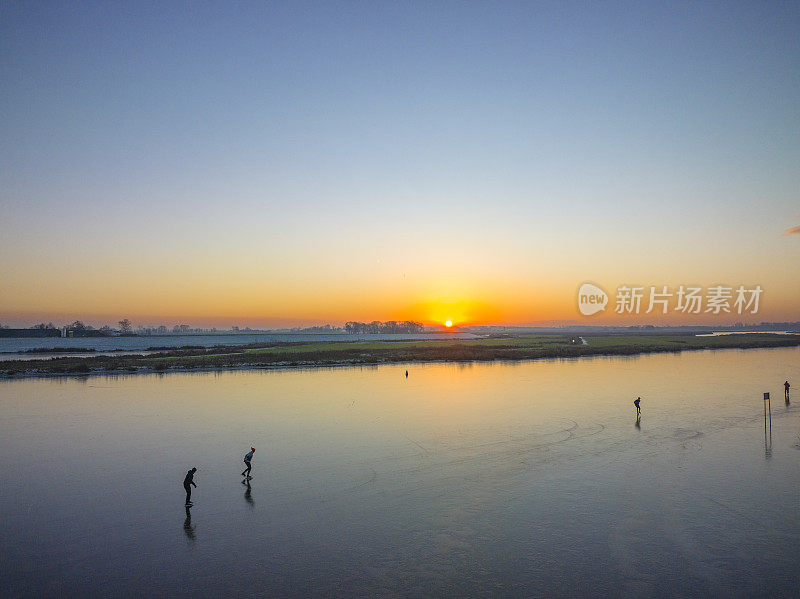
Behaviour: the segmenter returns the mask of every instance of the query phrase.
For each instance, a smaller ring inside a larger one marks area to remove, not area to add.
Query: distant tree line
[[[46,323],[42,322],[32,326],[27,329],[13,329],[13,331],[28,331],[31,333],[18,333],[10,336],[35,337],[48,337],[59,336],[61,333],[61,329],[65,330],[68,336],[73,337],[94,337],[111,335],[112,331],[109,327],[103,327],[98,330],[90,325],[86,325],[81,321],[77,320],[69,324],[59,327],[51,322]]]
[[[411,321],[373,321],[368,323],[353,321],[348,321],[343,328],[326,325],[291,329],[292,332],[313,333],[339,333],[343,331],[353,334],[417,334],[425,332],[422,323]],[[133,324],[127,317],[118,321],[119,329],[113,329],[108,326],[103,326],[99,330],[78,320],[59,327],[51,322],[35,324],[27,329],[30,333],[22,336],[57,336],[64,329],[68,336],[106,336],[115,334],[128,335],[134,335]],[[174,334],[208,332],[216,332],[216,328],[205,331],[198,329],[192,329],[187,325],[176,325],[172,330]],[[143,329],[141,326],[136,334],[168,334],[168,328],[162,325],[156,329]],[[233,326],[232,332],[251,332],[250,328],[242,329]],[[1,330],[9,327],[0,326]],[[12,329],[16,331],[25,329]]]
[[[93,330],[93,327],[89,325],[85,325],[82,321],[77,320],[72,323],[64,326],[67,331],[71,331],[80,332]],[[28,328],[38,330],[54,330],[59,328],[51,322],[47,323],[39,323]]]
[[[358,334],[398,334],[419,333],[423,333],[423,324],[411,321],[386,321],[388,322],[373,321],[369,323],[365,323],[353,321],[350,321],[345,324],[345,331],[349,333]]]

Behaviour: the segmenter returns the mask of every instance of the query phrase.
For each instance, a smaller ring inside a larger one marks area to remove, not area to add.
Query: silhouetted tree
[[[126,318],[118,322],[119,326],[120,324],[120,329],[122,334],[127,334],[131,332],[132,325],[130,320]]]

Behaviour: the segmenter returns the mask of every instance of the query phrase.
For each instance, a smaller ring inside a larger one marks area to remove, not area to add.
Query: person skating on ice
[[[242,472],[242,476],[250,477],[251,465],[251,461],[256,448],[251,447],[251,451],[247,453],[244,457],[244,464],[246,465],[246,469]]]
[[[183,484],[186,492],[186,505],[191,505],[191,486],[197,487],[193,480],[193,477],[197,469],[193,468],[188,471]]]

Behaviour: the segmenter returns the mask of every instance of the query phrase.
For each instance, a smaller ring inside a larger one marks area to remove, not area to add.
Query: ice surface
[[[471,365],[426,365],[9,381],[0,383],[0,553],[0,596],[66,595],[440,595],[789,596],[800,587],[796,564],[799,532],[800,410],[783,402],[782,381],[800,379],[800,348],[791,348]],[[198,469],[189,518],[184,507],[183,476],[194,465]],[[242,455],[256,446],[250,489],[242,481]],[[762,392],[772,394],[772,427],[765,437]],[[637,427],[633,399],[642,395],[642,420]]]

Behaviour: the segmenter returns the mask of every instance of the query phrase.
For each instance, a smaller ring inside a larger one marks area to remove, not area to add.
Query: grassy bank
[[[800,335],[753,334],[700,337],[692,335],[584,335],[586,343],[567,335],[538,335],[460,340],[369,342],[264,343],[241,346],[217,346],[209,348],[186,348],[145,355],[66,357],[36,360],[0,361],[0,377],[42,376],[68,374],[183,371],[197,369],[228,369],[246,367],[266,368],[424,362],[457,362],[551,358],[568,358],[599,355],[632,355],[648,353],[712,349],[740,349],[800,346]]]

